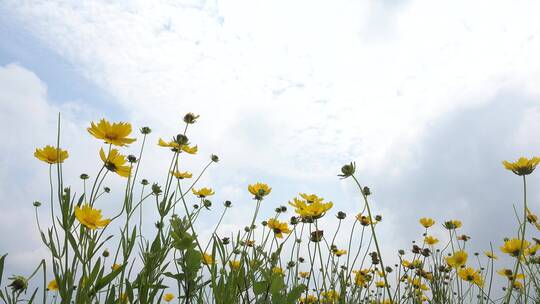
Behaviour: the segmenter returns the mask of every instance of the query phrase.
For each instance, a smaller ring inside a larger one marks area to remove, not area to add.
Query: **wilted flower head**
[[[7,286],[11,288],[13,292],[18,293],[25,292],[28,287],[28,282],[26,278],[22,276],[11,276],[13,277],[9,278],[12,282]]]

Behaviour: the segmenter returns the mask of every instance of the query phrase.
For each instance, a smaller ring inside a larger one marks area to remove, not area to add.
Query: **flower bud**
[[[88,174],[84,173],[83,173],[80,175],[80,179],[85,180],[89,179],[89,178]]]
[[[341,169],[342,174],[338,175],[339,176],[343,178],[346,178],[352,176],[355,172],[356,167],[354,162],[349,163],[351,164],[344,165]]]
[[[105,249],[102,254],[102,256],[106,258],[107,256],[108,258],[110,254],[108,250],[106,249]]]
[[[212,154],[211,157],[211,159],[212,161],[217,163],[219,161],[219,157],[216,155]]]
[[[176,143],[180,144],[181,145],[187,145],[189,141],[188,137],[182,134],[178,134],[174,139]]]
[[[131,163],[136,163],[137,161],[137,160],[136,156],[132,155],[128,155],[127,158],[128,162]]]
[[[109,193],[110,193],[110,188],[105,186],[104,188],[104,192]]]
[[[322,240],[324,233],[324,231],[322,230],[316,230],[312,232],[311,232],[310,236],[310,240],[313,242],[320,242]]]
[[[145,135],[146,135],[151,133],[151,129],[148,127],[142,127],[140,130],[141,133]]]
[[[232,206],[232,202],[228,200],[224,202],[224,206],[228,208],[230,208]]]
[[[186,124],[194,124],[199,117],[199,115],[194,115],[196,114],[190,112],[186,114],[185,115],[183,119]]]
[[[36,207],[40,207],[41,206],[41,202],[37,201],[35,201],[34,203],[33,201],[33,206]]]
[[[7,285],[12,289],[13,292],[18,293],[25,292],[28,287],[28,282],[26,278],[22,276],[14,276],[9,279],[12,280],[11,284]]]
[[[148,180],[146,179],[142,179],[141,182],[142,185],[145,186],[149,184]]]
[[[226,237],[225,237],[221,239],[222,243],[225,245],[229,244],[230,242],[230,238]]]
[[[341,220],[345,219],[346,217],[346,213],[345,213],[341,211],[339,211],[337,215],[337,218]]]
[[[155,182],[152,186],[152,190],[153,194],[157,196],[162,193],[161,187],[156,183]]]

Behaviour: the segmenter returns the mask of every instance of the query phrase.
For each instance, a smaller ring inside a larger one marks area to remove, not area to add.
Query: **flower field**
[[[150,140],[151,128],[142,126],[136,139],[131,123],[102,120],[89,123],[88,134],[103,144],[97,156],[102,163],[95,178],[83,173],[78,186],[64,184],[62,167],[69,164],[69,151],[64,150],[60,141],[35,150],[34,156],[49,173],[50,200],[34,203],[37,232],[49,253],[35,268],[34,273],[8,276],[3,271],[10,258],[7,252],[0,257],[0,300],[4,303],[245,303],[382,303],[540,303],[539,239],[533,237],[540,229],[540,221],[527,205],[527,176],[533,174],[540,158],[534,157],[502,162],[502,169],[522,180],[523,196],[518,198],[515,227],[507,227],[512,238],[493,242],[493,246],[481,253],[469,252],[467,245],[470,237],[460,232],[463,223],[458,219],[418,218],[418,225],[423,229],[422,240],[390,256],[384,255],[378,228],[385,223],[370,202],[371,190],[362,183],[354,162],[344,165],[336,176],[358,187],[358,214],[350,215],[335,210],[334,203],[315,193],[299,193],[284,206],[275,206],[275,215],[261,219],[260,208],[276,190],[264,182],[254,182],[244,187],[253,200],[253,208],[244,229],[229,237],[220,232],[221,224],[232,204],[226,200],[221,207],[212,200],[217,195],[210,185],[200,185],[200,179],[220,158],[212,154],[200,167],[199,174],[182,167],[183,159],[198,153],[198,146],[192,143],[189,133],[200,117],[190,112],[184,116],[182,130],[166,139]],[[144,165],[144,149],[164,149],[170,160],[168,168],[163,168],[162,185],[139,177],[139,168]],[[107,178],[124,180],[123,200],[116,214],[104,214],[102,208],[107,202],[108,187],[102,185]],[[202,239],[194,224],[203,220],[206,212],[221,212],[210,238]],[[142,204],[154,206],[155,226],[151,230],[142,228]],[[437,238],[430,232],[436,224],[447,230],[446,238]],[[329,232],[322,219],[337,221],[337,229]],[[337,247],[336,238],[348,240],[347,246]],[[128,155],[127,150],[138,144],[137,154]],[[345,222],[352,223],[350,231],[340,229]],[[50,226],[41,225],[42,217],[50,218]],[[511,263],[502,263],[502,255]],[[60,120],[56,132],[61,133]]]

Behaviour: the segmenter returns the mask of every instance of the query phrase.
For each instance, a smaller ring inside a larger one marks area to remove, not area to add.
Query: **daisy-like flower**
[[[316,195],[317,194],[312,194],[300,193],[299,195],[305,200],[309,203],[312,203],[319,202],[319,203],[324,201],[324,199],[323,198]]]
[[[418,277],[417,277],[413,279],[409,278],[408,280],[410,285],[414,287],[414,289],[426,291],[429,290],[428,286],[422,283],[421,279]]]
[[[465,251],[461,250],[462,251],[457,251],[452,255],[451,256],[446,258],[446,261],[448,265],[452,267],[457,269],[465,265],[467,261],[468,255]]]
[[[163,295],[163,300],[167,302],[169,302],[173,300],[174,299],[174,295],[172,293],[168,293]]]
[[[185,179],[190,178],[192,177],[192,173],[186,171],[186,172],[175,171],[171,171],[171,174],[178,179]]]
[[[57,291],[59,289],[56,279],[51,280],[48,284],[47,287],[47,289],[50,291]]]
[[[462,222],[458,220],[452,220],[444,222],[443,226],[447,229],[450,230],[457,229],[462,227]]]
[[[272,273],[280,275],[284,275],[284,272],[282,268],[280,267],[276,267],[278,266],[272,268]]]
[[[367,287],[367,284],[371,279],[372,278],[370,274],[369,275],[369,270],[365,269],[363,270],[353,270],[353,272],[355,275],[355,285],[359,287]]]
[[[114,263],[111,267],[111,268],[113,271],[118,270],[121,266],[121,265]]]
[[[517,161],[513,162],[504,161],[502,162],[505,168],[506,169],[511,171],[515,174],[521,176],[528,175],[532,173],[540,162],[540,157],[533,157],[529,159],[525,157],[520,157]]]
[[[65,159],[69,157],[68,151],[60,149],[58,149],[55,147],[48,145],[43,148],[39,149],[37,147],[34,153],[34,156],[40,160],[45,162],[49,164],[63,163]]]
[[[80,223],[86,227],[93,230],[100,228],[106,227],[111,221],[110,219],[102,219],[101,209],[94,209],[86,204],[81,207],[83,208],[77,206],[75,209],[75,216]]]
[[[260,200],[271,192],[272,188],[270,188],[267,184],[258,182],[258,183],[250,185],[248,185],[248,191],[252,194],[253,194],[255,199]]]
[[[438,243],[439,241],[438,239],[432,236],[426,236],[424,240],[426,244],[430,245],[434,245]]]
[[[99,123],[95,124],[94,122],[91,122],[91,126],[87,128],[88,132],[96,138],[104,140],[106,144],[107,143],[117,146],[126,146],[132,143],[137,139],[133,138],[128,138],[128,137],[132,130],[131,124],[125,122],[111,123],[104,119],[101,119]]]
[[[283,233],[288,234],[291,232],[291,231],[288,226],[287,222],[281,222],[274,218],[270,218],[272,219],[269,219],[267,224],[268,228],[272,230],[277,238],[283,238]]]
[[[459,270],[458,273],[459,277],[463,280],[477,285],[478,286],[482,287],[484,283],[481,275],[479,271],[476,270],[471,267],[467,267]]]
[[[198,190],[197,190],[194,188],[192,188],[192,193],[200,198],[204,198],[212,195],[216,193],[210,188],[204,187]]]
[[[320,218],[325,215],[328,210],[332,208],[333,204],[334,203],[330,202],[324,203],[321,201],[314,202],[310,204],[303,200],[298,199],[294,197],[293,202],[289,202],[289,206],[290,205],[295,208],[295,212],[304,219],[316,219]]]
[[[330,303],[333,303],[339,300],[339,296],[340,297],[338,292],[334,290],[329,290],[325,292],[320,293],[322,294],[321,295],[324,299]],[[326,303],[325,301],[324,303]]]
[[[299,272],[299,275],[300,277],[305,279],[305,278],[309,277],[309,274],[311,273],[307,272],[301,272],[303,271]]]
[[[105,164],[105,167],[110,171],[114,172],[123,177],[129,177],[131,172],[131,167],[125,165],[127,161],[125,156],[120,154],[117,149],[111,149],[108,156],[105,155],[103,148],[101,148],[99,153],[102,160]]]
[[[498,259],[498,258],[494,253],[489,251],[485,251],[484,253],[486,256],[487,257],[491,259],[495,259],[494,260]]]
[[[305,297],[300,298],[300,303],[303,304],[313,304],[318,302],[318,298],[315,296],[310,294]]]
[[[203,253],[202,256],[202,263],[206,265],[210,265],[214,264],[214,260],[213,260],[212,256],[206,253]]]
[[[386,286],[385,282],[381,280],[382,281],[377,281],[375,282],[375,286],[378,288],[382,288]]]
[[[518,257],[522,255],[522,253],[526,253],[528,248],[529,248],[530,244],[527,240],[523,240],[515,238],[510,240],[505,241],[504,245],[500,247],[500,250],[504,253],[506,253],[513,257]]]
[[[513,272],[511,269],[503,268],[503,269],[496,270],[498,274],[511,280],[513,279]],[[516,279],[524,279],[525,277],[526,276],[522,273],[516,275]]]
[[[177,152],[183,151],[189,154],[196,154],[198,151],[198,146],[196,145],[191,147],[187,144],[182,144],[174,140],[172,141],[167,142],[160,138],[159,137],[158,144],[159,146],[163,147],[167,147],[171,149],[172,151]]]
[[[337,257],[341,257],[343,255],[347,254],[347,250],[336,250],[333,252]]]
[[[363,226],[368,226],[373,222],[374,225],[377,224],[377,221],[371,221],[369,217],[364,215],[360,213],[356,216],[356,218],[360,223]]]
[[[230,262],[229,260],[229,265],[232,271],[233,270],[238,270],[240,267],[240,261],[236,260],[231,260]]]
[[[423,217],[425,218],[420,218],[419,222],[423,227],[428,228],[434,225],[435,223],[434,219],[428,218]]]

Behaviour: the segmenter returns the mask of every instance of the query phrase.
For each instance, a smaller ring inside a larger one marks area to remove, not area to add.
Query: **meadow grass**
[[[111,123],[104,119],[91,123],[88,132],[104,144],[99,152],[101,166],[95,178],[81,173],[82,187],[77,192],[64,184],[62,167],[70,155],[60,147],[60,119],[56,144],[36,149],[34,156],[48,165],[50,197],[48,202],[34,202],[36,222],[43,243],[50,252],[29,276],[15,275],[2,282],[6,253],[0,259],[0,299],[5,303],[148,303],[172,302],[181,303],[539,303],[539,259],[536,255],[540,240],[528,236],[540,229],[539,218],[528,209],[526,176],[534,172],[540,158],[521,158],[514,162],[503,161],[503,166],[523,180],[523,200],[513,239],[507,239],[482,254],[466,252],[469,236],[459,233],[462,223],[458,220],[449,220],[439,223],[449,232],[445,239],[438,239],[430,233],[436,223],[433,218],[420,218],[419,223],[424,230],[421,242],[414,243],[409,250],[399,250],[392,261],[384,261],[377,228],[383,224],[382,216],[374,214],[370,204],[371,190],[360,183],[354,162],[344,165],[338,177],[357,185],[360,212],[353,217],[341,212],[330,215],[334,204],[315,194],[300,193],[285,206],[275,206],[275,215],[262,221],[259,217],[260,208],[273,189],[267,184],[258,182],[246,186],[254,201],[251,219],[243,230],[226,237],[220,234],[220,226],[232,204],[226,200],[210,237],[207,241],[199,237],[195,227],[196,221],[204,221],[204,212],[212,210],[214,189],[197,185],[208,168],[220,160],[212,154],[197,176],[181,167],[182,159],[198,152],[198,147],[191,144],[187,135],[189,128],[197,122],[198,116],[190,112],[184,116],[184,130],[167,141],[160,138],[151,148],[169,149],[170,163],[163,173],[165,183],[160,185],[137,177],[151,128],[140,128],[140,139],[131,138],[132,125],[124,122]],[[110,189],[102,185],[107,178],[124,179],[122,206],[117,214],[104,215],[99,208]],[[154,205],[158,219],[151,235],[142,229],[144,205]],[[122,150],[137,141],[141,143],[138,155],[123,155]],[[499,254],[510,256],[512,263],[506,267],[494,266]],[[328,234],[321,219],[338,221],[336,230]],[[339,248],[335,243],[337,238],[349,240],[345,248]],[[50,217],[50,225],[46,228],[40,224],[43,215]],[[340,230],[344,221],[353,221],[348,232]],[[109,231],[113,221],[121,229],[116,233]],[[292,207],[294,214],[290,219],[284,214]],[[503,278],[503,286],[497,283],[496,276]]]

